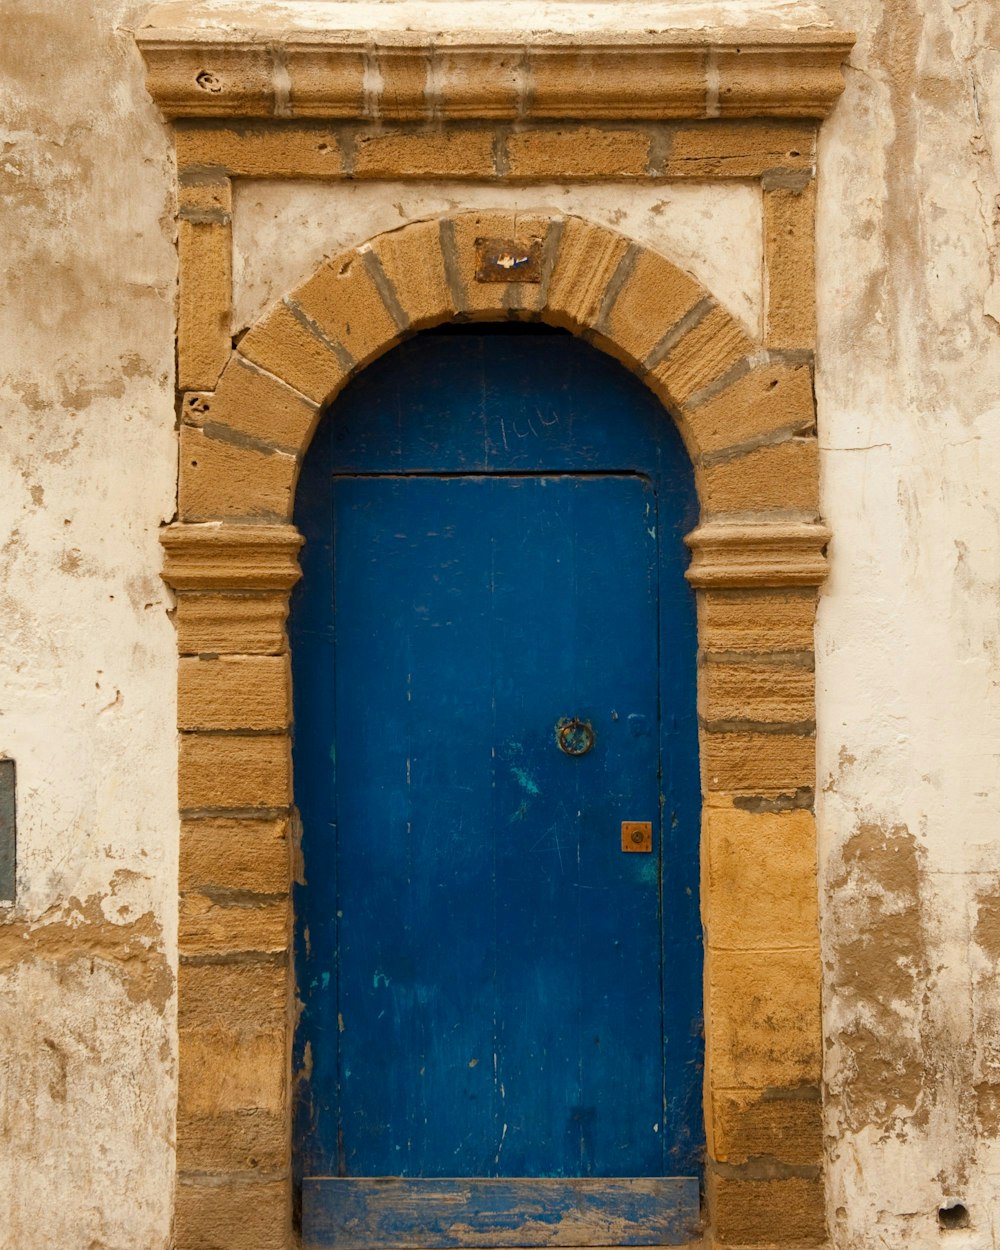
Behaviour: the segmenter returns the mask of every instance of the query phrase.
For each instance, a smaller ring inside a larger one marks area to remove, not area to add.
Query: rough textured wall
[[[837,1248],[939,1246],[938,1209],[948,1199],[966,1203],[974,1226],[944,1244],[993,1246],[1000,1155],[1000,841],[996,838],[1000,717],[1000,556],[997,473],[1000,462],[1000,238],[1000,11],[992,0],[830,0],[834,18],[860,32],[844,98],[824,130],[820,192],[820,408],[825,510],[837,533],[819,633],[820,830],[825,954],[831,1231]],[[174,642],[159,581],[158,524],[173,511],[171,162],[125,29],[144,7],[105,0],[6,0],[1,51],[6,89],[0,167],[0,233],[5,240],[0,359],[0,542],[0,750],[20,762],[20,904],[0,925],[0,1245],[21,1250],[155,1250],[168,1242],[172,1180],[173,978],[177,835],[174,790]]]
[[[247,180],[235,184],[233,222],[233,333],[240,333],[272,303],[310,276],[323,259],[409,220],[478,208],[549,209],[583,216],[630,237],[687,269],[756,335],[762,333],[762,278],[763,218],[760,188],[757,184],[688,182],[629,184],[624,192],[621,183],[535,184],[525,187],[449,182],[311,182]]]
[[[110,0],[5,0],[0,41],[0,223],[4,271],[0,303],[0,751],[18,762],[20,834],[19,898],[15,912],[0,913],[0,1245],[6,1250],[153,1250],[167,1243],[170,1218],[174,1086],[173,978],[177,841],[173,633],[159,576],[158,525],[174,511],[172,166],[165,134],[143,89],[140,59],[123,25],[144,8]]]
[[[817,652],[820,812],[831,1227],[837,1246],[931,1247],[943,1243],[936,1212],[949,1200],[968,1206],[972,1229],[943,1235],[949,1246],[994,1246],[1000,1230],[1000,972],[1000,841],[998,837],[1000,714],[1000,323],[1000,8],[991,0],[840,0],[829,6],[834,19],[859,31],[845,94],[822,137],[819,225],[820,359],[818,390],[824,509],[835,533],[831,576],[822,601]]]

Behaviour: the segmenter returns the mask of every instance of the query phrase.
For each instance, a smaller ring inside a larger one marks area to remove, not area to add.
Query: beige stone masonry
[[[821,118],[827,114],[843,88],[840,66],[853,41],[849,35],[813,21],[815,10],[806,11],[801,26],[773,22],[766,16],[731,30],[719,30],[717,18],[678,27],[668,4],[620,7],[603,2],[593,5],[589,28],[582,38],[572,4],[550,4],[542,24],[531,6],[517,0],[504,7],[502,26],[484,4],[448,6],[452,28],[443,39],[440,25],[430,26],[425,7],[402,2],[390,21],[371,8],[364,30],[350,30],[358,19],[347,4],[315,3],[300,15],[248,0],[243,4],[219,6],[205,18],[194,6],[167,2],[153,9],[135,34],[147,66],[149,90],[166,117],[345,118],[398,121],[531,118],[626,119],[773,117]]]
[[[713,723],[746,721],[766,723],[804,724],[811,723],[814,711],[814,673],[811,657],[792,656],[792,662],[774,662],[778,657],[743,659],[727,655],[720,659],[708,652],[699,671],[699,712],[705,722]]]
[[[389,232],[373,241],[371,247],[405,317],[409,331],[417,331],[453,317],[458,313],[457,292],[450,278],[441,244],[442,224],[437,220],[413,224],[405,231]]]
[[[811,733],[799,732],[795,726],[790,731],[776,732],[767,725],[763,730],[751,722],[734,722],[724,728],[706,727],[701,737],[702,786],[705,793],[734,792],[744,795],[774,797],[792,795],[813,787],[815,774],[815,741]]]
[[[752,448],[743,453],[698,466],[699,488],[706,520],[717,520],[727,514],[731,516],[782,512],[797,519],[812,520],[816,519],[819,484],[818,446],[813,436],[787,438],[775,444]]]
[[[639,177],[649,174],[655,132],[650,129],[551,126],[497,133],[497,142],[503,146],[491,162],[490,174],[500,173],[499,164],[514,179],[544,178],[565,180],[576,179]]]
[[[763,656],[780,660],[787,656],[811,657],[816,604],[816,589],[809,585],[792,589],[758,589],[747,582],[745,569],[737,567],[739,589],[728,588],[720,578],[717,589],[703,588],[698,596],[699,643],[703,653],[735,654],[741,657]],[[762,565],[763,575],[768,581],[777,577],[773,566]]]
[[[822,1127],[819,1086],[804,1085],[789,1090],[721,1090],[714,1093],[707,1117],[710,1125],[709,1150],[719,1163],[739,1166],[773,1153],[774,1143],[781,1142],[783,1163],[790,1169],[818,1169],[822,1156]]]
[[[179,445],[181,467],[178,506],[181,519],[190,522],[221,518],[271,520],[289,516],[297,464],[294,456],[228,436],[227,426],[206,430],[183,425],[180,430]],[[254,483],[251,512],[247,513],[246,484],[249,480]]]
[[[775,348],[809,349],[814,347],[816,330],[815,289],[815,180],[797,173],[770,172],[762,176],[764,216],[765,314],[765,344]]]
[[[787,950],[718,951],[711,948],[706,952],[707,1017],[706,1040],[715,1088],[796,1087],[804,1083],[818,1084],[821,1078],[820,1028],[819,957],[818,942],[811,948]],[[743,1011],[732,1011],[735,1001],[742,1001]]]
[[[344,135],[345,148],[350,154],[351,176],[359,179],[396,178],[401,167],[409,178],[433,178],[480,179],[495,176],[497,156],[495,133],[488,129],[478,127],[432,132],[382,131]]]
[[[179,1177],[175,1205],[175,1231],[174,1250],[205,1250],[223,1247],[227,1250],[269,1250],[288,1245],[291,1214],[290,1189],[286,1169],[278,1173],[231,1172],[186,1175]]]
[[[180,764],[179,797],[182,811],[195,812],[204,809],[266,809],[285,808],[290,802],[290,745],[286,736],[229,735],[183,734],[180,740]]]
[[[720,1176],[717,1169],[709,1168],[707,1178],[707,1200],[715,1214],[716,1238],[712,1246],[765,1247],[770,1250],[803,1250],[824,1244],[826,1237],[822,1182],[818,1167],[812,1167],[808,1176],[790,1175],[780,1179],[745,1179],[729,1174]],[[765,1228],[769,1236],[764,1243],[758,1239]]]
[[[319,415],[318,406],[277,378],[252,364],[241,355],[233,358],[234,367],[227,370],[213,393],[193,393],[186,396],[182,411],[183,422],[211,434],[220,432],[220,427],[232,435],[243,435],[243,443],[267,451],[282,451],[294,454],[310,437]]]
[[[728,524],[721,522],[703,525],[689,535],[687,541],[693,556],[687,578],[696,587],[726,586],[737,587],[820,585],[826,576],[825,548],[831,536],[829,530],[821,523],[784,523],[780,521],[770,524],[753,522]]]
[[[182,658],[179,665],[178,688],[178,728],[182,730],[227,730],[278,731],[287,729],[291,719],[289,696],[290,683],[287,657],[241,656],[214,658]]]
[[[689,403],[685,416],[691,431],[690,439],[699,449],[702,463],[709,464],[736,449],[751,450],[766,443],[816,433],[811,356],[769,351],[755,354],[740,362],[720,382],[718,387]]]
[[[760,532],[763,541],[795,545],[794,533],[774,530],[772,521],[809,520],[817,515],[817,468],[810,356],[760,350],[743,327],[690,276],[669,261],[607,229],[574,217],[548,217],[506,211],[472,213],[404,226],[327,262],[253,325],[232,354],[215,391],[187,395],[181,437],[180,514],[185,521],[290,519],[297,468],[322,406],[371,358],[414,330],[460,315],[473,318],[532,317],[581,333],[637,371],[674,412],[697,467],[706,519],[767,517],[772,528]],[[477,241],[486,238],[515,238],[521,246],[542,248],[539,282],[479,283]],[[797,540],[809,543],[812,531],[802,530]],[[701,530],[701,546],[711,541],[710,531]]]
[[[702,522],[688,538],[698,609],[705,1003],[706,1245],[746,1250],[814,1247],[825,1239],[821,1161],[819,975],[816,923],[812,629],[829,532],[820,521],[812,366],[816,127],[843,88],[840,65],[852,42],[804,0],[793,23],[748,0],[728,31],[707,21],[676,29],[676,5],[592,2],[583,31],[578,5],[549,2],[542,25],[532,4],[439,0],[435,33],[412,0],[369,6],[366,30],[350,27],[358,7],[325,0],[291,10],[255,0],[202,7],[175,0],[154,9],[137,34],[153,97],[174,124],[180,188],[178,370],[181,413],[178,521],[164,530],[165,578],[176,594],[181,830],[178,1004],[180,1044],[176,1250],[292,1250],[289,1049],[294,1011],[290,950],[294,828],[289,728],[291,684],[285,623],[301,538],[290,522],[299,467],[326,407],[364,365],[413,332],[459,318],[541,320],[582,336],[644,379],[676,422],[695,466]],[[574,216],[484,211],[410,223],[329,260],[261,317],[233,348],[230,326],[230,186],[232,178],[536,181],[756,179],[764,201],[765,326],[758,341],[683,269],[627,238]],[[540,256],[536,282],[479,282],[479,245],[497,237]]]
[[[287,596],[280,592],[245,593],[227,591],[222,593],[196,592],[178,594],[174,618],[180,655],[258,654],[273,655],[283,653],[286,648],[284,627],[287,614]]]
[[[652,123],[636,126],[608,123],[549,123],[485,126],[468,123],[430,130],[424,125],[360,125],[351,123],[230,121],[223,123],[179,122],[175,128],[177,163],[181,178],[343,179],[425,179],[570,182],[615,179],[709,180],[782,178],[792,174],[812,175],[815,165],[816,123],[749,119],[734,122]]]
[[[716,796],[706,802],[703,814],[704,863],[705,873],[703,913],[707,944],[718,951],[818,949],[815,819],[812,812],[804,809],[779,811],[744,809],[734,806],[731,795]]]
[[[167,527],[160,537],[165,550],[164,580],[177,591],[226,590],[288,590],[299,579],[298,552],[304,540],[292,526],[263,526],[241,525],[237,528],[215,523]]]
[[[209,179],[191,174],[181,181],[178,194],[178,244],[179,262],[177,386],[182,390],[213,389],[231,351],[230,335],[232,278],[231,269],[231,184],[227,176],[214,174]]]
[[[283,954],[287,951],[290,914],[287,897],[283,895],[280,900],[249,898],[243,901],[216,898],[212,894],[189,892],[182,896],[180,909],[181,953],[185,958],[217,959],[222,960],[234,956]]]
[[[180,867],[180,892],[199,891],[216,900],[246,900],[252,897],[281,896],[287,894],[290,857],[289,844],[289,821],[283,817],[252,820],[221,817],[210,817],[184,823]]]

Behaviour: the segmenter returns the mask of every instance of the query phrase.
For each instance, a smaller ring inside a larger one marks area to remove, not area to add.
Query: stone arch
[[[694,463],[704,522],[724,518],[817,519],[817,455],[810,355],[766,350],[701,284],[667,259],[602,226],[575,217],[476,212],[407,224],[323,263],[311,277],[269,310],[239,341],[213,393],[187,396],[181,442],[180,514],[183,521],[290,520],[297,470],[321,411],[356,372],[410,333],[454,319],[537,319],[583,336],[637,373],[674,415]],[[531,257],[532,281],[507,281],[511,271],[482,272],[482,253],[489,242],[506,244],[511,256]]]
[[[815,780],[812,630],[829,533],[818,520],[815,421],[810,352],[766,350],[690,276],[664,258],[607,229],[571,216],[478,212],[407,224],[327,262],[255,324],[232,350],[215,390],[182,395],[178,522],[164,529],[165,579],[177,593],[179,772],[181,831],[178,1008],[180,1059],[176,1241],[178,1249],[293,1246],[290,1206],[290,1035],[295,1003],[288,948],[294,829],[290,748],[291,689],[285,621],[301,538],[290,522],[298,469],[322,410],[357,371],[406,335],[451,319],[538,319],[570,329],[621,360],[651,386],[677,421],[695,467],[702,512],[688,576],[698,593],[706,1044],[705,1090],[707,1219],[714,1246],[817,1246],[825,1239],[820,1110],[821,1042],[813,790]],[[483,254],[491,247],[515,267],[523,260],[536,270],[519,282]]]

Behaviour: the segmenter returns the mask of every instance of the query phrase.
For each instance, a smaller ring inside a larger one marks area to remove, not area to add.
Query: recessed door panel
[[[621,819],[658,820],[656,503],[649,483],[637,477],[547,476],[342,478],[334,484],[336,685],[338,935],[341,1165],[350,1176],[647,1176],[663,1171],[658,853],[622,855]],[[591,739],[577,755],[559,731],[574,720]]]

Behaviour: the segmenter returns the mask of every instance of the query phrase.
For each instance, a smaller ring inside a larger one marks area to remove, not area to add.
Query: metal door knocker
[[[590,721],[574,718],[561,718],[556,724],[556,738],[559,748],[566,754],[570,756],[582,756],[591,750],[595,742],[595,733]]]

